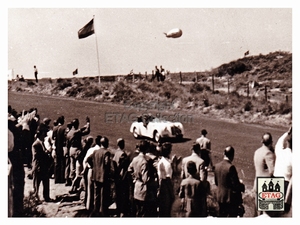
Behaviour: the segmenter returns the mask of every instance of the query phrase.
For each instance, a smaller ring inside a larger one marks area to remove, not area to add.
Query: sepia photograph
[[[204,6],[176,5],[122,5],[74,6],[10,5],[6,8],[7,20],[7,69],[8,153],[7,211],[6,218],[122,218],[190,218],[295,218],[297,212],[294,207],[295,197],[292,193],[292,163],[293,109],[293,95],[293,52],[295,48],[293,42],[294,13],[293,5],[267,5],[252,7],[213,5]]]

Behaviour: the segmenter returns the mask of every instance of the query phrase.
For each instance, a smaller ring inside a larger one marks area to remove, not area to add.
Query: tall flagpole
[[[98,73],[99,85],[101,83],[100,80],[100,68],[99,55],[98,48],[97,37],[96,32],[97,34],[95,27],[95,18],[94,20],[95,16],[96,15],[93,15],[94,23],[94,27],[95,37],[96,43],[97,55],[98,69]]]

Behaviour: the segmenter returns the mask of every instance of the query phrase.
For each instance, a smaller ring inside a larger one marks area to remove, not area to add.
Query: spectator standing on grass
[[[66,145],[68,150],[69,148],[70,164],[70,172],[69,177],[66,177],[67,181],[73,182],[71,181],[73,181],[75,177],[76,167],[76,159],[82,150],[82,137],[89,134],[90,132],[90,121],[89,117],[86,117],[86,125],[81,128],[79,128],[79,121],[76,117],[72,122],[72,126],[71,130],[67,133],[66,138]]]
[[[171,217],[171,211],[173,203],[175,199],[175,198],[172,179],[173,173],[170,156],[172,149],[172,144],[168,142],[162,143],[161,157],[159,161],[157,166],[157,170],[159,182],[158,201],[159,213],[159,217]]]
[[[224,151],[224,156],[223,160],[215,165],[215,183],[217,187],[217,200],[219,204],[219,217],[238,217],[238,216],[242,217],[244,213],[242,194],[245,190],[245,186],[239,179],[238,174],[235,167],[232,163],[234,157],[235,151],[232,146],[227,146]]]
[[[65,182],[65,186],[71,186],[72,184],[72,180],[70,178],[70,146],[68,146],[68,134],[71,130],[73,125],[72,122],[68,122],[70,123],[67,123],[65,131],[66,142],[64,148],[63,146],[64,151],[63,155],[65,163],[65,170],[64,174]]]
[[[188,217],[201,217],[206,216],[206,206],[203,204],[207,203],[202,201],[207,197],[207,191],[204,187],[202,183],[199,179],[197,174],[197,170],[195,162],[191,161],[187,161],[187,177],[182,180],[180,185],[179,196],[179,197],[184,200],[182,201],[181,210],[185,211],[185,216]]]
[[[34,74],[36,82],[38,83],[38,70],[35,64],[34,67]]]
[[[273,177],[274,172],[275,158],[272,136],[270,133],[264,133],[262,137],[262,146],[255,151],[254,155],[254,159],[255,173],[256,177]],[[256,191],[256,178],[255,180],[255,184],[254,187]]]
[[[68,192],[72,194],[75,193],[80,193],[83,188],[84,185],[80,185],[82,180],[83,162],[85,156],[88,150],[89,149],[90,149],[92,145],[94,140],[92,136],[89,136],[82,140],[82,150],[77,152],[75,157],[76,159],[76,164],[75,177],[72,182],[71,190]]]
[[[8,202],[12,204],[12,217],[19,217],[24,216],[23,213],[24,186],[25,182],[24,183],[25,173],[23,164],[22,151],[22,144],[21,131],[22,133],[21,127],[17,127],[17,121],[15,116],[13,116],[13,110],[10,105],[8,108],[8,129],[11,133],[7,137],[12,137],[13,134],[13,139],[9,139],[8,146],[8,157],[10,162],[12,166],[12,182],[13,186],[12,191],[12,202]]]
[[[109,214],[108,209],[111,203],[111,184],[110,182],[113,175],[111,158],[111,154],[108,149],[109,141],[106,137],[102,137],[100,141],[100,148],[95,150],[87,159],[88,166],[92,169],[92,178],[94,182],[94,207],[93,211],[91,215],[92,217],[103,216],[108,216]]]
[[[39,198],[39,188],[41,181],[43,184],[43,197],[46,202],[47,202],[51,201],[50,197],[49,178],[49,171],[50,161],[49,159],[50,157],[44,145],[44,140],[47,134],[48,130],[46,129],[41,129],[36,132],[36,139],[32,146],[33,159],[32,162],[33,168],[32,166],[33,182],[33,194],[38,200]]]
[[[155,153],[156,151],[156,147],[155,149],[153,144],[152,146],[148,140],[147,142],[147,148],[145,157],[147,161],[149,170],[148,175],[149,175],[149,179],[147,183],[147,205],[148,215],[146,216],[153,217],[157,217],[158,215],[158,197],[157,195],[159,186],[158,179],[157,169],[158,157]]]
[[[257,177],[269,177],[267,178],[273,177],[274,173],[275,159],[275,155],[273,145],[272,135],[268,132],[267,132],[262,135],[262,146],[255,151],[254,154],[254,158],[255,176],[253,189],[254,193],[257,193]],[[257,197],[255,194],[255,203],[257,207]],[[260,214],[263,212],[259,211],[258,213],[255,209],[255,216],[256,214]]]
[[[197,143],[193,143],[193,145],[191,149],[192,153],[191,155],[183,158],[182,161],[182,176],[181,174],[182,179],[188,177],[187,167],[187,163],[190,161],[193,161],[196,165],[197,172],[196,175],[198,179],[202,180],[206,177],[205,174],[205,163],[203,159],[199,156],[200,154],[200,145]]]
[[[25,159],[23,163],[24,163],[27,165],[28,169],[31,169],[32,157],[31,147],[33,142],[32,141],[31,133],[30,128],[30,124],[33,119],[34,121],[34,119],[36,115],[36,110],[31,111],[31,112],[23,110],[22,113],[22,115],[18,118],[18,122],[17,127],[21,127],[22,131],[21,133],[22,141],[22,153]]]
[[[30,139],[31,145],[32,145],[35,140],[35,138],[36,132],[41,122],[40,121],[40,117],[38,113],[38,109],[36,108],[31,108],[29,111],[30,113],[34,111],[36,112],[34,118],[30,121],[29,125],[30,129],[31,141]]]
[[[291,204],[291,189],[292,169],[292,127],[290,127],[288,131],[283,134],[278,140],[275,146],[275,154],[276,158],[274,168],[274,176],[277,177],[284,177],[284,182],[285,204],[285,211],[288,212],[290,208]],[[289,186],[290,186],[288,193],[287,191]]]
[[[213,170],[213,165],[211,157],[211,140],[206,137],[207,133],[207,131],[206,129],[202,129],[201,132],[201,138],[200,136],[197,140],[196,138],[196,144],[197,142],[200,146],[200,156],[204,161],[206,169],[206,173],[210,165],[211,170],[212,168]]]
[[[147,160],[146,155],[148,148],[149,143],[145,140],[141,140],[139,147],[139,152],[138,156],[134,157],[132,161],[129,166],[128,171],[131,174],[134,186],[133,196],[136,208],[136,217],[146,217],[153,216],[151,200],[152,196],[151,189],[149,191],[149,184],[151,181],[150,173],[151,173],[148,161]]]
[[[65,120],[64,116],[60,116],[57,120],[57,124],[58,125],[53,128],[53,134],[52,139],[54,140],[55,152],[55,158],[54,175],[55,183],[65,183],[65,164],[64,153],[64,149],[66,142],[65,132],[66,128],[64,126]]]
[[[129,199],[129,181],[127,176],[128,172],[128,167],[130,163],[129,158],[125,152],[124,153],[125,144],[125,140],[122,138],[118,138],[117,143],[118,149],[116,150],[113,158],[114,172],[115,189],[116,199],[117,211],[117,215],[121,217],[125,217],[129,215],[129,206],[130,208]]]
[[[94,183],[92,177],[93,170],[87,162],[87,159],[92,155],[95,150],[99,150],[100,148],[102,136],[101,135],[97,135],[97,136],[95,139],[95,145],[89,149],[88,150],[83,160],[83,171],[82,171],[84,182],[85,195],[84,200],[85,205],[86,209],[91,213],[94,207]]]
[[[130,203],[129,210],[129,215],[127,216],[134,217],[136,216],[136,209],[134,197],[134,184],[132,174],[131,175],[128,171],[127,174],[127,178],[129,185],[129,205]],[[129,160],[129,165],[135,157],[139,155],[140,151],[139,150],[139,144],[138,142],[135,146],[135,149],[132,151],[125,150],[125,151],[127,155]]]
[[[44,118],[42,122],[43,123],[40,123],[37,129],[38,130],[48,130],[47,134],[44,140],[44,144],[45,148],[49,155],[49,176],[51,179],[53,174],[54,176],[54,160],[52,156],[53,147],[52,149],[53,144],[52,135],[53,135],[53,131],[50,127],[51,118]]]

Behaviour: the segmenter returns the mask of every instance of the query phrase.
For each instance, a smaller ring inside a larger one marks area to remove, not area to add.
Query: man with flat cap
[[[243,183],[239,179],[237,171],[235,167],[232,163],[234,157],[235,149],[231,146],[227,146],[224,151],[224,155],[223,160],[215,165],[214,177],[217,188],[217,200],[219,204],[219,217],[233,217],[242,216],[244,212],[243,211],[241,216],[240,209],[244,209],[242,206],[242,195],[241,193],[245,191],[245,187]]]

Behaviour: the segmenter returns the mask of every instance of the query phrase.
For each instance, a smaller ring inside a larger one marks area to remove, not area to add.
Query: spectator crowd
[[[54,179],[54,184],[64,184],[70,187],[69,195],[79,195],[84,192],[83,204],[90,217],[107,217],[111,216],[124,217],[171,217],[174,202],[177,195],[181,200],[180,209],[183,217],[206,217],[210,216],[227,217],[243,217],[245,210],[243,204],[242,193],[246,191],[243,182],[239,179],[237,171],[233,163],[235,152],[234,146],[224,146],[224,159],[214,164],[211,157],[211,141],[205,136],[209,133],[203,128],[201,135],[191,146],[191,155],[184,157],[171,157],[172,149],[172,142],[154,143],[147,140],[140,140],[132,150],[125,150],[125,140],[121,137],[116,140],[117,149],[110,148],[110,140],[102,133],[94,137],[90,135],[92,127],[88,115],[81,127],[77,117],[67,123],[63,114],[54,120],[40,117],[36,108],[25,110],[19,113],[8,105],[8,161],[12,168],[12,209],[8,216],[17,217],[23,216],[24,180],[25,175],[24,166],[29,169],[28,178],[33,180],[32,195],[47,202],[55,202],[50,197],[49,179]],[[281,136],[273,149],[272,134],[266,132],[262,137],[262,147],[254,152],[254,163],[257,177],[284,177],[285,210],[289,211],[292,204],[292,128]],[[214,173],[214,182],[217,186],[216,197],[219,211],[214,215],[208,210],[207,197],[211,191],[211,185],[207,178],[209,170]],[[272,216],[269,212],[258,211],[258,216]],[[42,198],[38,195],[41,184],[43,185]],[[179,181],[177,186],[175,180]]]

